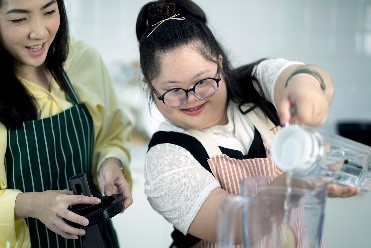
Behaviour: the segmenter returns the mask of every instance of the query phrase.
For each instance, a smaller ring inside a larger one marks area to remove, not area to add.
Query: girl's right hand
[[[85,230],[70,226],[63,220],[65,219],[83,226],[87,226],[89,223],[88,219],[82,216],[76,214],[68,209],[69,206],[79,204],[88,204],[90,205],[99,204],[101,200],[96,197],[80,195],[73,195],[73,192],[66,190],[47,190],[49,191],[39,192],[21,193],[16,197],[15,214],[15,219],[31,217],[39,220],[49,228],[49,229],[67,239],[78,239],[78,236],[82,236],[85,235]]]

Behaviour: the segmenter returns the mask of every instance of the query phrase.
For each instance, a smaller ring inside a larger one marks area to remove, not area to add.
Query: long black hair
[[[219,55],[223,57],[222,71],[226,82],[228,99],[229,99],[241,105],[245,103],[253,103],[261,109],[273,122],[278,123],[278,118],[275,110],[272,104],[268,102],[264,96],[261,86],[257,79],[252,76],[253,68],[260,63],[264,58],[254,62],[237,68],[232,68],[229,60],[224,50],[207,25],[207,18],[203,10],[195,3],[189,0],[160,0],[151,2],[143,6],[138,15],[136,23],[136,35],[139,43],[140,61],[141,69],[146,82],[151,82],[158,75],[160,68],[160,58],[161,54],[176,48],[196,41],[200,44],[197,48],[201,55],[206,59],[216,62]],[[155,24],[169,18],[181,18],[184,17],[183,21],[166,21],[158,25]],[[254,80],[260,90],[261,94],[258,93],[253,84]]]
[[[39,111],[38,106],[34,98],[23,85],[16,76],[14,58],[4,47],[0,42],[0,69],[1,67],[0,83],[2,86],[2,90],[0,90],[0,122],[8,128],[13,128],[20,125],[25,121],[36,120],[39,115]],[[46,67],[63,90],[67,91],[67,87],[63,75],[63,64],[68,55],[69,43],[69,34],[67,14],[63,0],[57,0],[60,16],[60,25],[54,40],[49,49],[45,62]],[[0,0],[0,9],[4,3]]]

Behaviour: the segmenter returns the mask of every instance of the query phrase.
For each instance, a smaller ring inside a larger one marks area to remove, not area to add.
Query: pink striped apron
[[[244,159],[242,160],[231,158],[221,152],[219,148],[215,142],[203,132],[197,130],[193,130],[189,132],[202,143],[208,153],[209,157],[208,163],[213,174],[220,183],[222,188],[232,195],[236,195],[240,194],[240,180],[250,177],[265,176],[279,177],[283,172],[275,166],[271,158],[266,158]],[[300,224],[300,218],[291,218],[290,227],[296,230],[297,248],[302,247],[301,241],[303,233],[303,228]],[[266,237],[253,247],[256,248],[266,248],[273,247],[272,243],[273,241],[267,234]],[[216,248],[217,244],[201,240],[193,248]],[[261,132],[261,125],[258,129],[263,138],[267,138],[267,132],[265,129],[265,134]],[[273,135],[278,129],[271,127],[269,132]],[[299,215],[299,210],[292,210],[292,214]],[[236,245],[233,247],[238,248],[243,247],[243,245]],[[266,141],[265,144],[267,154],[269,152],[266,145]]]

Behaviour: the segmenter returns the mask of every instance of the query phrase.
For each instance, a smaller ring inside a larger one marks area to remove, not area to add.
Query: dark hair
[[[34,98],[18,79],[15,73],[15,67],[14,58],[0,43],[0,61],[1,75],[0,79],[4,89],[0,91],[0,122],[8,128],[13,128],[18,126],[24,122],[37,119],[39,115],[39,111],[38,106]],[[60,16],[60,25],[54,40],[49,49],[45,62],[46,67],[50,70],[51,74],[61,87],[63,90],[67,91],[67,86],[62,74],[63,68],[63,64],[67,57],[69,45],[69,35],[67,14],[63,0],[57,0]],[[2,0],[0,0],[0,8],[2,4]]]
[[[231,67],[228,57],[208,26],[206,16],[203,10],[195,3],[189,0],[160,0],[147,3],[143,6],[138,15],[136,25],[136,35],[139,42],[140,62],[141,69],[146,82],[150,83],[158,74],[160,69],[159,59],[162,54],[176,48],[193,42],[197,42],[197,49],[204,58],[217,63],[218,56],[223,55],[223,73],[227,88],[228,99],[240,104],[251,102],[260,107],[271,120],[277,123],[278,118],[272,104],[267,101],[264,96],[262,97],[252,85],[255,80],[262,93],[261,87],[257,79],[252,76],[253,68],[264,59],[233,69]],[[157,23],[178,14],[177,18],[185,17],[183,21],[173,20],[166,21],[158,25],[154,25]]]

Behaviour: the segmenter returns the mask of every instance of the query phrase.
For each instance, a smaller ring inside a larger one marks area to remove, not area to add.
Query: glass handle
[[[248,198],[243,197],[239,196],[233,196],[227,200],[219,210],[218,215],[217,238],[217,243],[219,248],[228,248],[233,247],[236,234],[236,221],[239,208],[241,210],[243,206],[247,206],[248,202]],[[244,235],[244,242],[249,245],[248,238],[249,237],[245,237],[247,232]],[[244,216],[244,220],[245,222],[248,216]],[[242,214],[247,214],[246,211]]]

